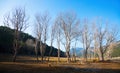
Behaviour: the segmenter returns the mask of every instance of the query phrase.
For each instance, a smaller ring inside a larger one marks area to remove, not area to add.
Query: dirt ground
[[[10,62],[0,62],[0,73],[120,73],[120,64],[118,63],[119,64],[115,63],[99,63],[83,64],[84,65],[77,64],[79,65],[75,64],[63,64],[65,65],[61,64],[52,64],[48,63],[50,64],[44,63],[46,64],[37,63],[33,64],[35,63],[26,63],[14,62],[16,63]]]
[[[78,62],[76,63],[69,63],[69,64],[64,61],[59,63],[53,61],[57,58],[52,58],[55,59],[50,62],[46,62],[42,64],[43,63],[39,62],[37,63],[34,58],[28,57],[19,57],[17,60],[17,62],[11,62],[10,57],[5,59],[1,57],[0,58],[0,73],[120,73],[120,63],[118,62],[119,63],[110,62],[106,62],[102,63],[104,62],[90,63],[86,63],[82,64]]]

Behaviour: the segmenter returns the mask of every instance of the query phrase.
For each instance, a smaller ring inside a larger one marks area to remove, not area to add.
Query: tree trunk
[[[85,61],[87,61],[87,55],[88,53],[86,48],[85,53]]]
[[[70,61],[70,53],[69,55],[70,49],[70,41],[66,46],[66,51],[67,59],[67,63],[71,62]]]
[[[41,56],[41,61],[43,64],[43,56]]]
[[[13,58],[13,62],[16,62],[17,51],[16,47],[15,50]]]
[[[52,49],[52,45],[51,43],[51,48],[49,53],[48,60],[49,61],[53,48]]]
[[[40,47],[41,59],[42,64],[43,62],[44,54],[45,50],[45,46],[47,45],[41,43],[43,42],[40,42],[40,43]]]
[[[104,61],[104,53],[101,53],[101,61]]]
[[[76,54],[75,51],[76,53],[76,48],[74,48],[74,62],[76,62]]]
[[[104,54],[102,46],[100,46],[100,60],[103,61],[104,61]]]
[[[43,49],[42,47],[41,57],[41,61],[43,64],[43,57],[44,59],[43,53]]]
[[[58,62],[60,62],[60,48],[58,48]]]
[[[13,62],[17,61],[16,60],[17,53],[18,45],[18,27],[15,31],[15,32],[14,36],[15,34],[13,46],[14,47],[14,51]]]
[[[67,63],[71,62],[70,61],[70,56],[68,51],[66,52],[67,58]]]
[[[35,51],[37,63],[39,61],[38,58],[38,46],[37,48],[38,44],[36,40]]]
[[[38,61],[38,49],[36,44],[35,51],[36,57],[37,63]]]
[[[40,41],[40,48],[41,58],[41,62],[43,62],[43,45]]]
[[[75,63],[76,61],[76,52],[75,54],[76,49],[75,51],[76,48],[73,48],[73,59],[72,59]]]
[[[60,29],[58,32],[57,39],[58,51],[58,64],[60,61]]]
[[[51,55],[52,50],[51,49],[53,48],[51,48],[48,56],[48,63]]]
[[[39,61],[38,56],[38,54],[36,54],[37,62]]]
[[[46,44],[42,44],[41,53],[41,60],[42,64],[44,60],[44,57],[46,49]]]

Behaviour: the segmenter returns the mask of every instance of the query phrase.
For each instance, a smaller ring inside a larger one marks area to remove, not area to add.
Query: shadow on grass
[[[0,73],[120,73],[120,70],[118,69],[100,69],[86,68],[80,68],[66,67],[62,66],[64,67],[54,67],[56,66],[52,67],[39,67],[41,66],[36,67],[32,66],[20,65],[1,65],[0,63]]]
[[[12,56],[5,56],[1,55],[0,58],[0,73],[120,73],[120,68],[117,69],[111,69],[107,68],[109,69],[100,68],[102,69],[96,68],[91,67],[93,68],[86,68],[92,66],[92,65],[96,66],[94,67],[100,66],[104,67],[104,65],[107,65],[108,64],[108,66],[105,66],[108,67],[109,67],[109,63],[98,63],[101,65],[94,64],[96,65],[92,64],[90,64],[85,68],[77,68],[72,66],[75,64],[71,64],[69,65],[65,63],[66,64],[59,64],[62,66],[56,66],[56,64],[49,67],[47,63],[45,64],[37,63],[36,60],[30,57],[19,57],[17,58],[17,62],[12,62]],[[76,62],[75,67],[76,65],[79,66],[83,66],[81,65],[77,65],[77,64]],[[110,64],[111,67],[112,66],[114,65],[114,64]],[[116,68],[116,66],[117,65],[119,65],[117,64],[115,64],[115,65]],[[120,67],[120,65],[118,66],[117,66],[118,68],[119,66]],[[40,60],[39,61],[40,63]]]

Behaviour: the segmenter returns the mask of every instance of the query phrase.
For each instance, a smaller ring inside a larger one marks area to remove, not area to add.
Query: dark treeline
[[[14,30],[7,27],[1,26],[0,27],[0,53],[9,54],[14,54],[13,45],[14,34]],[[35,54],[35,47],[34,46],[35,42],[35,38],[30,35],[26,33],[20,32],[21,36],[20,34],[20,39],[19,44],[20,42],[21,46],[18,50],[18,55],[30,55],[34,56]],[[52,50],[53,48],[53,50],[50,56],[53,56],[57,57],[58,53],[58,49],[53,47]],[[49,54],[50,48],[51,50],[50,46],[47,45],[45,53],[45,56],[48,56]],[[64,58],[65,54],[62,50],[60,54],[62,58],[63,56]],[[40,51],[39,50],[41,49],[38,49],[38,55],[40,55]]]

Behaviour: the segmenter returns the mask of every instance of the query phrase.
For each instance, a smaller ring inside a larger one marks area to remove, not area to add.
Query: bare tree
[[[51,41],[50,39],[51,43],[51,48],[49,53],[48,62],[50,57],[50,56],[53,50],[53,46],[52,48],[53,44],[53,42],[55,38],[56,28],[55,30],[56,26],[53,24],[51,27],[51,35],[50,33],[51,37]]]
[[[93,52],[94,54],[94,58],[96,58],[96,56],[99,58],[98,54],[100,53],[98,48],[97,35],[97,26],[93,23],[92,29],[93,28],[94,28],[92,33],[93,35],[93,43],[94,41],[93,45],[94,43],[94,48]]]
[[[99,57],[100,55],[100,59],[104,61],[104,47],[103,43],[105,40],[104,41],[107,30],[106,27],[103,31],[102,26],[101,26],[99,27],[98,28],[97,36],[98,34],[97,38],[98,36],[98,41],[97,41],[99,44],[99,48],[100,52]]]
[[[46,48],[46,43],[48,30],[49,22],[50,18],[48,14],[49,13],[44,13],[46,14],[40,14],[36,15],[36,21],[37,27],[36,25],[37,29],[37,36],[40,43],[40,48],[41,58],[42,63],[43,61],[43,60]]]
[[[38,47],[38,43],[39,45],[40,46],[41,46],[41,38],[43,30],[43,25],[41,24],[41,20],[39,15],[37,14],[35,17],[35,27],[36,37],[37,35],[36,40],[35,51],[37,59],[38,62],[38,53],[37,55],[38,49],[37,51]],[[40,48],[40,47],[39,47],[39,48]]]
[[[9,27],[10,23],[10,13],[6,14],[4,17],[4,21],[3,22],[4,26],[5,26]]]
[[[40,49],[43,51],[41,51],[42,55],[41,53],[42,59],[43,62],[43,58],[46,50],[46,43],[48,36],[47,38],[48,34],[48,31],[50,18],[48,14],[49,13],[45,13],[45,15],[44,13],[42,17],[43,25],[43,35],[42,40],[43,38],[43,43],[42,48],[44,49]]]
[[[103,56],[107,59],[110,59],[112,56],[111,55],[115,47],[117,46],[115,42],[113,42],[113,44],[112,42],[105,53],[105,56]]]
[[[15,31],[14,36],[14,41],[13,45],[14,51],[13,61],[15,62],[16,61],[17,51],[19,47],[20,49],[20,36],[19,38],[20,34],[19,32],[24,31],[28,26],[28,22],[27,24],[28,19],[26,15],[25,8],[17,8],[13,10],[9,15],[4,17],[4,24],[8,26],[12,26],[13,27]]]
[[[88,51],[88,50],[90,47],[92,39],[92,38],[91,34],[92,36],[90,29],[91,28],[87,26],[91,24],[88,24],[88,21],[86,20],[85,19],[82,31],[82,38],[83,48],[85,49],[84,58],[85,56],[85,61],[87,61]]]
[[[75,13],[69,12],[65,12],[67,13],[62,13],[57,17],[58,19],[58,23],[59,23],[63,34],[65,45],[66,53],[67,57],[67,61],[69,64],[70,60],[70,52],[69,54],[70,50],[71,41],[74,37],[75,39],[76,29],[75,29],[79,24],[79,20],[77,18]]]
[[[57,33],[57,39],[58,51],[58,62],[60,62],[60,45],[61,33],[59,26],[58,25],[57,31],[56,35]]]
[[[117,32],[114,28],[114,30],[108,26],[107,22],[104,26],[104,28],[101,23],[97,28],[97,36],[96,40],[98,43],[99,55],[98,53],[100,60],[104,61],[104,56],[106,52],[110,46],[115,40],[117,35]],[[96,24],[96,26],[97,26],[97,25]],[[108,28],[109,28],[109,29],[108,30]]]
[[[60,61],[60,47],[61,37],[62,33],[61,35],[61,29],[60,24],[61,26],[59,17],[57,17],[55,21],[55,25],[56,29],[55,27],[56,32],[55,35],[57,40],[58,50],[58,64]]]

